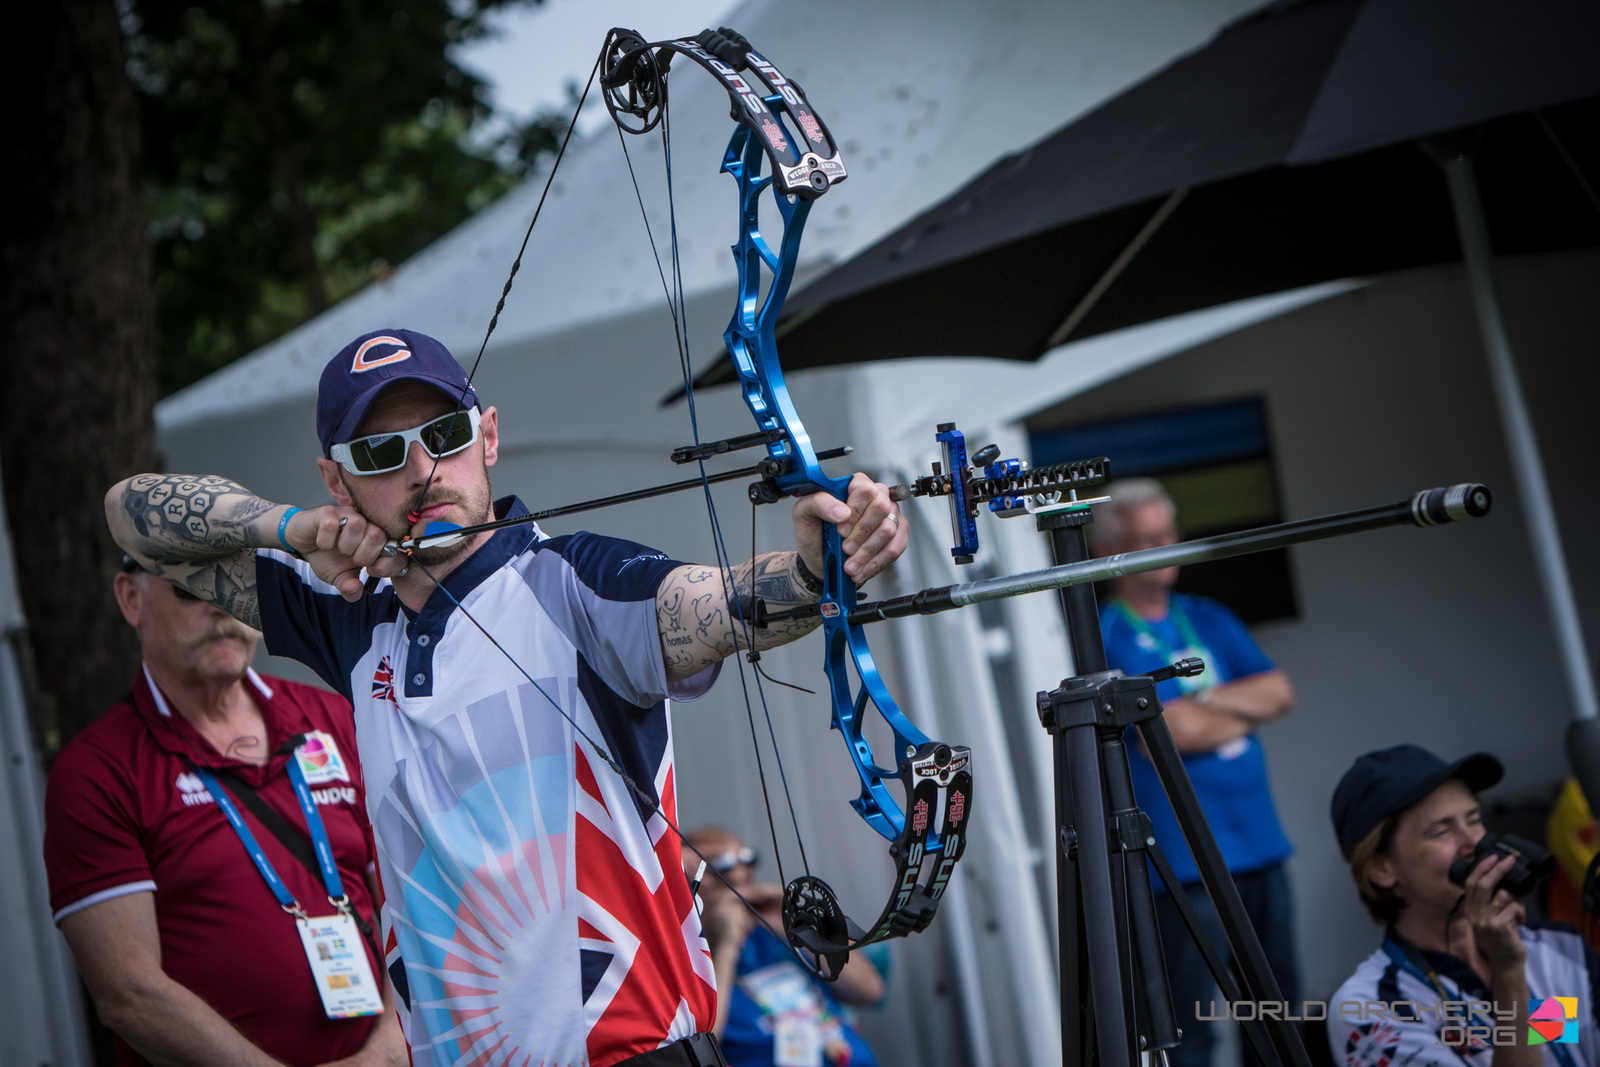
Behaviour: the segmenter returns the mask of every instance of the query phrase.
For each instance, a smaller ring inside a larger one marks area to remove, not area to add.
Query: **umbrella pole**
[[[1454,137],[1427,141],[1425,147],[1444,170],[1477,317],[1520,494],[1533,553],[1575,707],[1575,719],[1568,733],[1568,753],[1572,768],[1593,809],[1600,800],[1600,708],[1551,497],[1532,422],[1520,382],[1506,326],[1494,266],[1493,249],[1473,164],[1473,139]]]

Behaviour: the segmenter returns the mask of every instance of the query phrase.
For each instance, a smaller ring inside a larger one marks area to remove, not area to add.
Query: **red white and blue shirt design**
[[[691,700],[709,688],[716,671],[668,684],[656,622],[655,591],[676,562],[635,543],[583,533],[548,539],[533,524],[499,531],[444,580],[418,615],[410,614],[387,582],[353,605],[287,553],[263,550],[257,556],[264,633],[271,652],[302,660],[352,699],[381,877],[387,962],[414,1065],[587,1064],[601,1067],[710,1028],[715,1008],[714,975],[667,820],[677,821],[667,696]],[[651,816],[602,758],[551,705],[552,699],[608,751],[661,808]],[[498,515],[526,513],[519,500],[499,501]],[[506,648],[498,650],[466,613]]]

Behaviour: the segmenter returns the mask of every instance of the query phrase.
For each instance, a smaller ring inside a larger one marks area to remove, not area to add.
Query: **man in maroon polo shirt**
[[[53,765],[47,790],[45,852],[53,911],[103,1020],[116,1033],[122,1063],[269,1065],[403,1065],[408,1057],[369,937],[376,893],[363,787],[348,704],[332,694],[249,669],[259,633],[129,562],[116,580],[115,593],[127,621],[139,631],[143,660],[131,692],[65,748]],[[348,898],[350,941],[302,939],[302,931],[343,913],[328,891],[336,884]],[[325,1000],[320,988],[336,964],[335,986],[368,983],[372,1005],[354,1008]],[[309,809],[326,836],[338,875],[318,866]],[[206,782],[219,783],[244,832],[236,828]],[[281,884],[274,888],[252,855],[251,842]],[[280,902],[288,898],[309,920],[302,923]],[[291,773],[305,785],[303,801]]]

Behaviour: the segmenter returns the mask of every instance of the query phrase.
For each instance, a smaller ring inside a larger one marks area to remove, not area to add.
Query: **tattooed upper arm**
[[[729,606],[728,577],[737,591],[747,596],[752,589],[774,611],[816,601],[806,591],[794,567],[795,552],[765,553],[730,569],[727,577],[714,566],[682,565],[667,574],[658,590],[656,600],[657,619],[664,660],[670,677],[690,677],[740,650],[772,648],[798,638],[818,625],[818,620],[794,620],[763,628],[753,627]]]

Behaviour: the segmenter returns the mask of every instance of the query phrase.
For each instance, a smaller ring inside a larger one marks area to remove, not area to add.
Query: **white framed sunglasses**
[[[475,407],[460,411],[455,411],[408,430],[364,436],[351,441],[332,444],[330,457],[352,474],[360,476],[388,473],[400,469],[405,465],[410,446],[414,442],[418,443],[429,456],[440,459],[459,453],[475,443],[479,438],[480,412]]]

